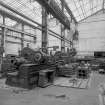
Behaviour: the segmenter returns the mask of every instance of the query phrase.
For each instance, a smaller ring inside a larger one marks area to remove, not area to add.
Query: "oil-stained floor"
[[[101,75],[97,73],[94,73],[91,80],[91,84],[90,88],[86,89],[80,89],[70,88],[62,87],[50,86],[46,88],[35,88],[34,90],[26,91],[28,90],[23,90],[19,91],[15,90],[5,89],[1,87],[0,88],[0,105],[99,105],[98,92],[98,86],[101,82],[105,82],[105,75]]]

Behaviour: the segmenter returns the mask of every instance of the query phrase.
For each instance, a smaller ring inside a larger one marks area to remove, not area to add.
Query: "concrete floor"
[[[26,90],[19,92],[14,91],[14,92],[8,89],[0,88],[0,105],[99,105],[98,94],[98,86],[100,83],[105,81],[105,76],[103,75],[101,75],[94,73],[92,77],[91,86],[89,89],[78,89],[72,88],[60,87],[52,86],[45,88],[35,88],[34,90],[28,91],[24,91]]]

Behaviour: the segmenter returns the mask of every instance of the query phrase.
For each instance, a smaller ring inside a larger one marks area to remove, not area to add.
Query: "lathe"
[[[54,77],[54,73],[56,68],[56,63],[51,60],[50,56],[46,54],[41,51],[36,51],[30,48],[26,47],[21,51],[20,52],[19,56],[16,56],[12,55],[8,57],[6,57],[5,62],[2,67],[4,67],[1,69],[6,69],[3,71],[6,71],[6,78],[7,76],[6,84],[13,86],[16,86],[30,89],[39,85],[38,81],[43,71],[45,76],[43,76],[42,82],[46,80],[47,85],[43,84],[43,86],[41,87],[48,86],[48,85],[47,81],[48,82],[50,81],[49,85],[50,84],[51,84],[53,80],[52,78]],[[5,68],[6,63],[8,63],[8,66]],[[47,75],[50,74],[51,78]],[[48,79],[51,79],[51,82],[50,80]],[[40,83],[41,85],[41,80]]]

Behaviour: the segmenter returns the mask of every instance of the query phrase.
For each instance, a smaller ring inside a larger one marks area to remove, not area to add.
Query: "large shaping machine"
[[[5,59],[2,67],[4,73],[5,71],[7,79],[6,82],[9,86],[10,85],[26,88],[31,88],[35,87],[38,83],[39,77],[39,75],[41,75],[40,82],[40,83],[42,87],[42,83],[41,81],[44,81],[43,86],[45,86],[45,80],[46,82],[46,83],[50,81],[51,83],[53,80],[54,74],[56,67],[56,65],[50,57],[50,56],[46,54],[41,51],[36,51],[30,48],[26,47],[21,51],[20,50],[20,55],[18,56],[10,55]],[[49,73],[46,77],[44,76],[48,73]]]

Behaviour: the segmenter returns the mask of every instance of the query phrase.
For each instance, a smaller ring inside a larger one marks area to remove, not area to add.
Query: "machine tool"
[[[37,64],[48,64],[49,60],[49,57],[51,57],[47,54],[46,54],[40,50],[38,51],[36,51],[30,48],[26,47],[24,48],[23,49],[20,53],[20,56],[23,57],[32,63]]]
[[[2,67],[4,73],[5,71],[7,79],[6,82],[6,84],[14,86],[16,86],[30,89],[39,85],[40,87],[44,87],[50,85],[48,84],[52,84],[54,77],[54,72],[58,72],[55,70],[58,68],[59,62],[65,63],[64,64],[68,62],[69,63],[70,56],[71,52],[69,54],[67,53],[56,52],[54,56],[51,56],[45,53],[40,50],[37,50],[37,51],[28,47],[25,47],[20,51],[19,56],[13,55],[8,55],[5,59]],[[5,66],[5,65],[7,65],[6,69]],[[74,49],[72,52],[73,53]]]
[[[15,86],[31,89],[37,86],[38,86],[38,82],[39,78],[42,78],[39,76],[43,76],[38,74],[42,74],[40,72],[47,70],[46,71],[44,74],[43,79],[40,80],[46,79],[47,84],[49,83],[50,84],[49,82],[52,82],[54,76],[51,75],[55,74],[52,72],[55,72],[56,67],[56,63],[52,61],[49,55],[44,53],[43,52],[39,50],[40,51],[36,51],[28,47],[25,47],[25,49],[24,47],[22,51],[21,49],[19,56],[10,56],[8,64],[9,65],[7,69],[6,67],[7,70],[4,71],[6,71],[7,81],[6,79],[6,84],[13,86]],[[47,71],[53,73],[50,73],[51,79],[47,74],[46,76]],[[5,65],[7,63],[4,63],[4,67],[5,69]],[[44,86],[48,86],[49,85],[44,85]],[[50,78],[51,80],[51,81],[49,80]],[[41,85],[41,82],[40,83]]]

